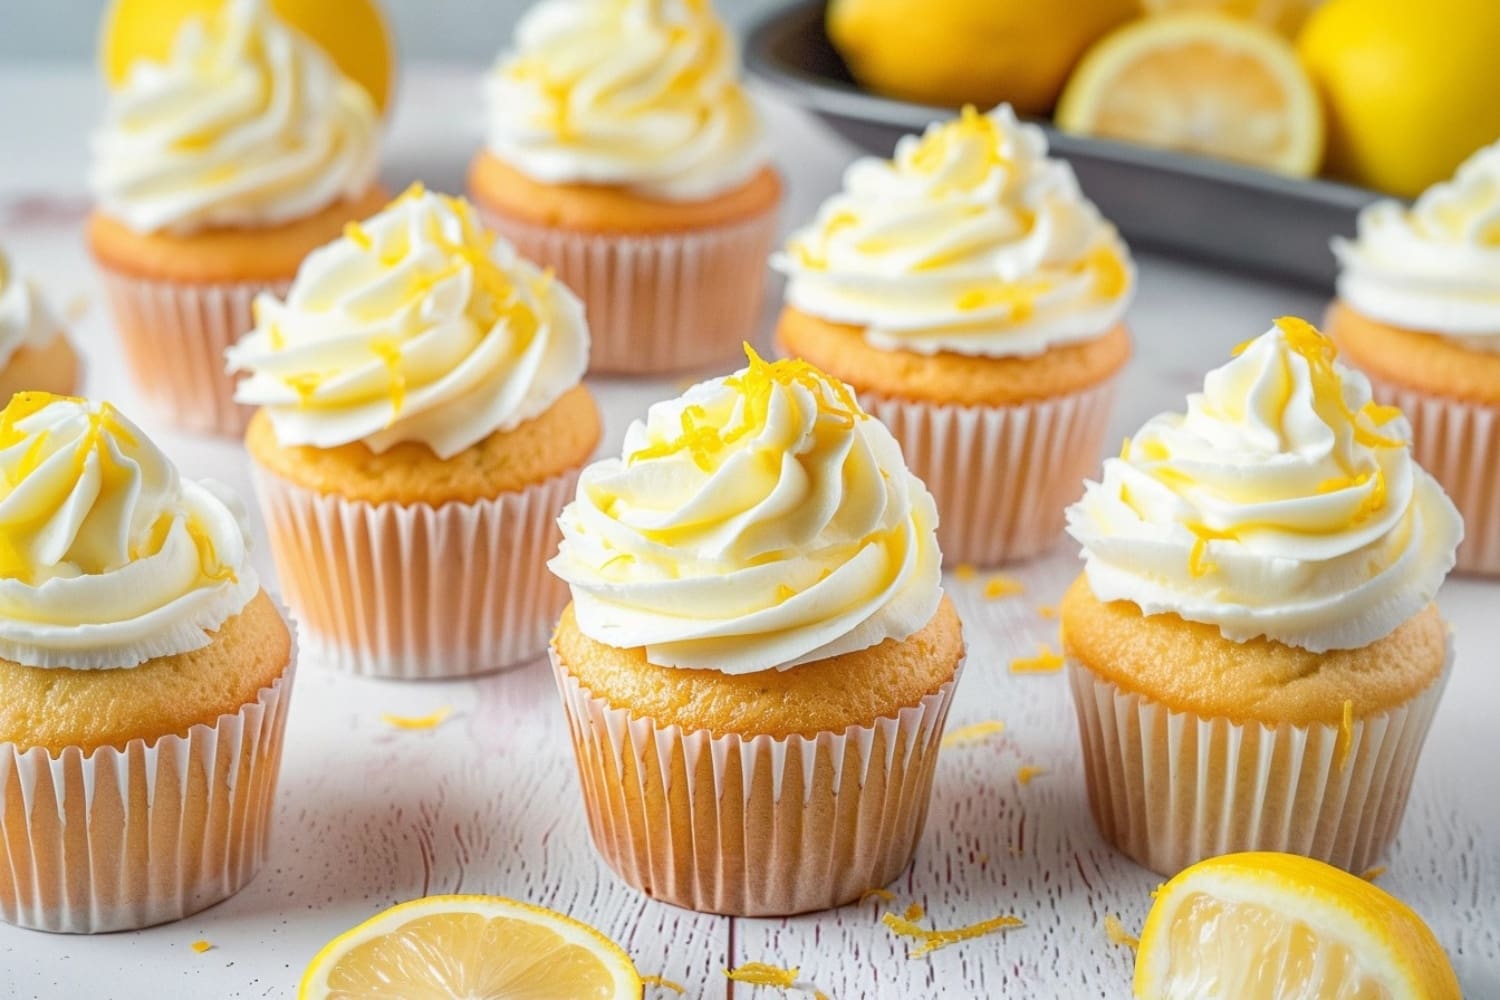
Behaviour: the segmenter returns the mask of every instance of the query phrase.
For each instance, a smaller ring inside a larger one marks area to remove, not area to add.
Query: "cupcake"
[[[75,392],[81,380],[77,355],[63,333],[61,325],[35,285],[14,272],[4,253],[0,250],[0,404],[7,402],[17,391],[34,390],[63,394]]]
[[[541,0],[518,24],[512,49],[503,54],[487,81],[488,143],[471,164],[470,193],[488,221],[532,259],[552,267],[586,302],[593,335],[591,367],[595,371],[636,374],[688,369],[728,360],[759,324],[765,260],[774,236],[782,185],[771,166],[761,118],[738,82],[739,54],[733,37],[704,0]]]
[[[1202,392],[1189,396],[1186,413],[1164,413],[1147,422],[1067,513],[1069,531],[1082,545],[1086,568],[1060,606],[1064,650],[1080,726],[1089,799],[1102,835],[1138,863],[1166,876],[1214,854],[1268,850],[1303,854],[1358,873],[1373,865],[1397,833],[1420,750],[1452,663],[1451,635],[1431,600],[1453,563],[1464,525],[1449,498],[1411,456],[1409,426],[1398,410],[1374,403],[1365,377],[1336,363],[1332,343],[1302,320],[1287,318],[1239,349],[1234,360],[1207,375]]]
[[[87,243],[103,275],[115,323],[136,383],[149,402],[174,424],[193,430],[236,435],[243,432],[250,410],[233,405],[233,383],[223,370],[223,351],[252,326],[251,303],[261,291],[284,292],[306,253],[337,236],[346,221],[370,214],[388,199],[375,183],[377,114],[367,91],[341,75],[321,49],[277,19],[264,0],[226,0],[215,14],[185,22],[165,63],[137,62],[120,88],[110,94],[105,123],[94,139],[90,182],[98,203],[87,227]]]
[[[573,591],[552,640],[552,659],[573,741],[590,829],[601,856],[626,882],[653,897],[695,910],[760,917],[836,907],[896,878],[911,860],[925,820],[940,737],[965,653],[961,627],[951,602],[942,595],[934,503],[886,428],[863,412],[848,388],[802,361],[764,362],[751,352],[749,369],[693,387],[681,398],[655,405],[627,431],[623,456],[589,466],[562,517],[563,543],[551,566]]]
[[[1377,400],[1403,409],[1412,424],[1414,453],[1451,495],[1466,522],[1466,537],[1458,552],[1458,570],[1500,576],[1500,403],[1500,142],[1474,153],[1452,180],[1432,187],[1410,208],[1389,199],[1367,207],[1359,216],[1357,239],[1333,241],[1341,272],[1328,320],[1329,333],[1350,363],[1368,374]]]
[[[545,567],[559,540],[555,520],[601,436],[593,397],[580,383],[590,343],[582,306],[568,290],[480,225],[470,204],[416,187],[372,218],[308,256],[284,301],[266,293],[255,301],[256,328],[227,353],[231,369],[248,373],[235,398],[260,407],[246,438],[279,574],[312,658],[358,674],[405,678],[471,676],[540,657],[566,593]]]
[[[251,880],[265,857],[294,663],[294,641],[278,609],[260,587],[247,553],[248,537],[239,503],[215,483],[187,481],[145,435],[109,404],[23,391],[0,414],[0,644],[0,918],[26,928],[81,933],[124,930],[175,920],[225,899]]]
[[[1077,485],[1097,464],[1118,374],[1131,353],[1122,317],[1135,287],[1133,265],[1119,235],[1081,194],[1070,166],[1048,157],[1045,136],[1003,105],[985,116],[968,107],[960,117],[901,140],[891,161],[865,157],[847,169],[843,191],[826,201],[812,224],[796,232],[772,264],[789,278],[777,338],[783,352],[807,359],[853,387],[868,411],[891,427],[913,471],[929,485],[941,514],[939,541],[948,559],[985,566],[1033,556],[1062,536],[1064,506],[1076,497]]]

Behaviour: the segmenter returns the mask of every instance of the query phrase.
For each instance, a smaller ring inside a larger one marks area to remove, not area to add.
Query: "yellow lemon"
[[[1324,146],[1322,116],[1316,92],[1288,42],[1260,25],[1214,13],[1180,13],[1142,19],[1110,34],[1087,53],[1068,85],[1058,108],[1057,123],[1065,130],[1207,155],[1303,176],[1316,172]]]
[[[1007,100],[1022,114],[1043,114],[1052,108],[1067,76],[1081,54],[1097,37],[1141,12],[1138,0],[1071,0],[1065,7],[1033,0],[831,0],[827,16],[828,34],[858,81],[869,89],[903,99],[939,105],[977,104],[988,107]]]
[[[1210,995],[1247,1000],[1312,1000],[1325,997],[1407,997],[1428,1000],[1461,1000],[1459,984],[1443,949],[1421,918],[1403,903],[1371,883],[1327,864],[1295,855],[1272,853],[1242,853],[1213,858],[1184,870],[1159,890],[1138,943],[1134,996],[1151,1000],[1184,1000]]]
[[[1328,168],[1333,175],[1409,198],[1450,175],[1469,154],[1500,136],[1500,63],[1495,50],[1500,37],[1500,1],[1480,0],[1332,0],[1312,14],[1297,40],[1300,53],[1323,96],[1329,124]]]
[[[438,894],[394,906],[329,942],[311,962],[299,986],[298,1000],[355,1000],[367,997],[484,997],[498,1000],[640,1000],[643,984],[627,953],[592,927],[553,911],[496,896]]]
[[[371,0],[269,0],[277,15],[323,48],[344,74],[366,88],[379,109],[384,109],[391,98],[395,60],[392,39],[378,4]],[[112,0],[101,26],[100,57],[107,84],[117,86],[127,77],[131,64],[140,59],[163,61],[168,57],[178,29],[189,16],[207,17],[220,8],[225,0]]]
[[[1260,23],[1290,37],[1294,35],[1310,12],[1321,0],[1144,0],[1148,13],[1155,14],[1185,11],[1216,12]]]

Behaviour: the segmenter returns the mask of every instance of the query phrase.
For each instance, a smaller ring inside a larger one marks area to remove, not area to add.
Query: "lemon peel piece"
[[[381,720],[388,725],[394,728],[407,731],[433,729],[445,722],[452,714],[453,710],[451,706],[443,706],[427,715],[414,717],[397,715],[392,713],[382,713]]]
[[[990,737],[1004,731],[1006,725],[998,720],[988,720],[962,726],[945,734],[939,746],[944,749],[981,743]]]

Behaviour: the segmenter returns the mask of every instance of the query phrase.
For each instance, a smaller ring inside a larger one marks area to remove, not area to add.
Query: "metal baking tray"
[[[1357,210],[1380,197],[1376,192],[1328,181],[1296,179],[1208,158],[1064,133],[1041,120],[1054,152],[1071,162],[1085,191],[1133,244],[1324,288],[1332,287],[1336,267],[1328,243],[1335,234],[1353,234]],[[952,116],[954,109],[887,99],[859,89],[828,39],[824,28],[825,0],[803,1],[766,10],[749,28],[744,53],[750,70],[789,100],[817,114],[836,131],[862,149],[888,156],[901,135],[920,130],[936,118]]]

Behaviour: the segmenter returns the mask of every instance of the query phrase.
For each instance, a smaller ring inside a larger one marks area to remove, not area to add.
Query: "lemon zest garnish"
[[[777,604],[780,604],[798,595],[798,591],[785,584],[779,584],[777,588],[776,595]]]
[[[1206,561],[1207,548],[1209,541],[1234,541],[1239,538],[1234,532],[1217,530],[1197,522],[1187,522],[1183,524],[1195,537],[1189,556],[1189,572],[1195,577],[1201,577],[1216,570],[1216,566]]]
[[[1004,731],[1006,724],[997,720],[989,720],[963,726],[944,735],[939,746],[943,748],[977,744]]]
[[[1360,877],[1365,880],[1372,882],[1387,871],[1386,866],[1374,866],[1361,873]]]
[[[1045,768],[1039,766],[1029,765],[1024,765],[1017,769],[1017,780],[1023,786],[1028,785],[1034,778],[1047,773]]]
[[[889,890],[884,888],[872,888],[864,891],[859,898],[858,902],[863,903],[870,899],[876,899],[888,903],[893,902],[895,898],[895,894]]]
[[[1037,612],[1039,616],[1045,619],[1054,620],[1058,618],[1058,608],[1054,605],[1038,605]]]
[[[1013,916],[1002,915],[959,928],[942,930],[924,928],[889,911],[882,918],[882,922],[897,936],[913,938],[919,942],[918,946],[909,952],[909,958],[914,959],[925,957],[935,951],[952,944],[971,939],[999,930],[1023,926],[1023,921]]]
[[[600,572],[608,571],[617,565],[623,565],[635,562],[635,556],[629,553],[622,552],[613,556],[601,564],[599,568]]]
[[[961,581],[967,582],[976,579],[978,571],[972,564],[966,563],[960,563],[955,567],[954,572],[955,578]]]
[[[380,337],[371,343],[371,350],[384,362],[389,374],[389,388],[392,410],[387,426],[394,422],[399,416],[404,405],[407,384],[404,372],[401,346],[388,339]]]
[[[1023,582],[1014,578],[1001,575],[995,575],[986,582],[982,595],[989,600],[995,600],[1007,597],[1019,595],[1025,593],[1025,586]]]
[[[1010,664],[1010,673],[1017,674],[1052,673],[1059,671],[1065,662],[1062,657],[1053,651],[1049,645],[1042,644],[1038,653],[1035,657],[1013,659]]]
[[[770,986],[786,989],[793,988],[797,985],[800,967],[783,968],[761,962],[749,962],[732,969],[725,969],[725,975],[729,980],[751,985]]]
[[[210,950],[215,946],[207,940],[197,940],[192,943],[190,947],[197,953],[201,954]]]
[[[1333,367],[1338,352],[1332,341],[1303,319],[1287,316],[1275,321],[1292,351],[1302,357],[1307,364],[1313,385],[1314,398],[1331,401],[1349,422],[1355,439],[1361,445],[1378,448],[1404,447],[1407,443],[1374,433],[1361,425],[1358,418],[1363,415],[1378,427],[1394,417],[1388,412],[1392,409],[1368,401],[1357,414],[1345,402],[1341,381]]]
[[[920,903],[914,902],[907,907],[903,913],[903,919],[910,921],[914,921],[922,919],[925,914],[925,909]]]
[[[1107,913],[1104,918],[1104,929],[1110,943],[1114,945],[1123,945],[1135,951],[1139,945],[1139,939],[1127,931],[1118,917],[1111,913]]]
[[[423,730],[435,728],[447,720],[453,712],[452,706],[443,706],[427,715],[414,717],[402,716],[391,713],[382,713],[381,720],[388,725],[394,728],[404,730]]]
[[[346,224],[343,231],[343,235],[352,242],[361,250],[365,252],[371,251],[374,245],[372,237],[359,222],[351,221]]]
[[[669,980],[657,975],[642,975],[640,978],[643,984],[649,986],[654,986],[674,991],[679,994],[685,994],[686,990],[684,986],[674,981]]]
[[[1132,444],[1132,438],[1128,435],[1123,438],[1119,456],[1120,460],[1128,460]]]
[[[1352,749],[1353,735],[1353,700],[1346,699],[1343,703],[1339,735],[1337,742],[1337,768],[1340,773],[1347,767],[1349,755]]]

